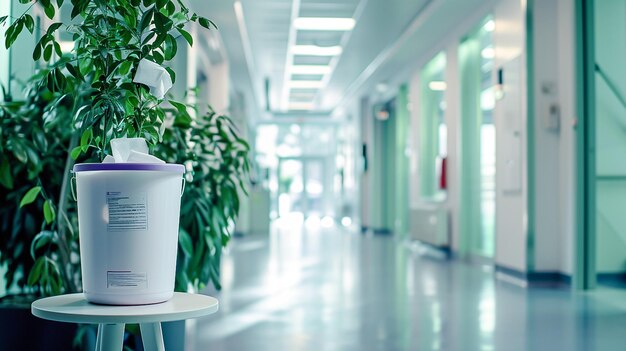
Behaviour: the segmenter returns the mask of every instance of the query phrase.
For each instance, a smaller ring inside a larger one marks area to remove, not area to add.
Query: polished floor
[[[626,291],[614,289],[599,289],[592,292],[573,293],[566,289],[533,288],[527,289],[508,281],[496,279],[490,267],[439,258],[421,248],[400,243],[390,236],[368,236],[333,227],[304,230],[290,225],[274,229],[271,235],[254,235],[235,239],[223,261],[223,291],[205,291],[219,298],[221,304],[219,313],[195,322],[193,342],[187,344],[191,350],[234,351],[329,351],[462,350],[626,350]]]

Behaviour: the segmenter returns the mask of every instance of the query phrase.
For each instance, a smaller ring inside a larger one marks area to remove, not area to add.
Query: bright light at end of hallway
[[[446,82],[442,81],[431,81],[428,86],[430,87],[428,88],[434,91],[442,91],[446,90],[447,86]]]
[[[352,225],[352,220],[351,218],[346,216],[341,219],[341,223],[344,227],[348,227]]]
[[[357,22],[352,18],[339,18],[317,17],[300,17],[296,18],[293,24],[297,30],[316,30],[341,31],[345,31],[352,30]]]
[[[328,228],[333,226],[334,224],[334,220],[332,217],[328,216],[324,216],[321,221],[322,228],[323,227]]]

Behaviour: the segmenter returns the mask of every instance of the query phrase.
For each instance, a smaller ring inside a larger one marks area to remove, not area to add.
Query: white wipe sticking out
[[[106,156],[102,163],[108,163],[112,162],[119,163],[166,163],[154,156],[148,154],[148,147],[144,138],[117,138],[111,140],[111,147],[113,156]]]

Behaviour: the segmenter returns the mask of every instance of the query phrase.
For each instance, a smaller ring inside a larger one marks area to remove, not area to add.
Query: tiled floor
[[[397,242],[391,236],[365,236],[334,228],[305,231],[294,228],[283,228],[270,235],[254,235],[234,240],[223,262],[223,292],[206,291],[219,298],[222,310],[213,316],[197,321],[195,329],[196,343],[188,346],[195,350],[228,351],[261,351],[416,350],[626,350],[626,291],[599,289],[592,292],[573,293],[568,290],[544,289],[525,289],[510,283],[496,280],[490,268],[436,258]]]

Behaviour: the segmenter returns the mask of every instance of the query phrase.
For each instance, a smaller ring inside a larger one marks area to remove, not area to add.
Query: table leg
[[[165,351],[161,325],[158,321],[157,323],[141,323],[140,326],[141,333],[144,349],[146,351]]]
[[[96,345],[96,351],[121,351],[123,347],[124,323],[118,324],[99,324]]]

